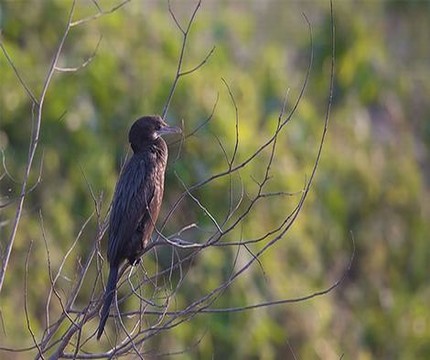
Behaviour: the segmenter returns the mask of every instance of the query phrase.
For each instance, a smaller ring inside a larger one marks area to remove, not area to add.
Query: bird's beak
[[[181,128],[174,126],[170,126],[166,124],[158,130],[156,132],[157,135],[160,136],[167,134],[179,133],[183,133],[182,132]]]

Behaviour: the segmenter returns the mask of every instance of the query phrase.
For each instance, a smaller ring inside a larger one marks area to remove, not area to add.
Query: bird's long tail
[[[97,340],[99,340],[103,332],[107,319],[108,319],[110,307],[113,300],[114,295],[117,281],[118,271],[118,266],[111,266],[110,269],[108,280],[106,287],[104,298],[105,298],[102,310],[101,312],[100,321],[97,334]]]

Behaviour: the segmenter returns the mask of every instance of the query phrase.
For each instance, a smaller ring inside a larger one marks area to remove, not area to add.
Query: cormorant
[[[109,235],[107,257],[110,267],[109,275],[104,297],[104,303],[101,313],[100,322],[97,334],[97,340],[101,337],[109,314],[109,310],[114,296],[120,265],[126,260],[132,265],[138,263],[151,237],[159,212],[163,194],[164,184],[164,176],[167,162],[168,152],[167,146],[161,135],[180,132],[180,128],[168,126],[160,116],[145,116],[134,122],[129,132],[129,140],[133,154],[123,170],[116,186],[109,221]]]

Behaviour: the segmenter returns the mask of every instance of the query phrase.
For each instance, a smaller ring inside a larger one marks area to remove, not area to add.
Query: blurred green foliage
[[[353,265],[345,281],[334,292],[307,302],[235,313],[202,314],[148,342],[148,347],[159,353],[184,351],[179,358],[190,359],[339,359],[343,353],[345,359],[422,359],[430,357],[429,208],[430,86],[429,1],[338,1],[334,3],[336,30],[336,74],[333,106],[329,132],[316,180],[301,216],[283,239],[261,258],[261,268],[257,263],[216,301],[215,307],[232,307],[305,295],[328,287],[343,275],[352,252],[351,237],[355,239],[356,252]],[[23,296],[24,263],[30,241],[34,241],[30,259],[29,304],[33,331],[40,334],[45,325],[45,303],[49,285],[43,230],[55,270],[95,205],[88,189],[104,196],[103,211],[107,211],[121,163],[125,160],[128,128],[137,116],[161,112],[175,73],[181,39],[164,2],[132,1],[117,11],[72,29],[60,61],[62,67],[80,66],[102,40],[92,63],[74,73],[56,73],[46,98],[40,142],[30,183],[35,183],[41,170],[41,183],[27,197],[3,291],[0,296],[0,346],[19,347],[33,345],[25,324]],[[215,53],[201,69],[180,81],[167,116],[171,124],[183,123],[187,133],[207,119],[219,95],[213,119],[180,147],[172,145],[163,218],[173,200],[183,189],[174,172],[189,186],[227,167],[218,139],[231,157],[235,140],[235,111],[222,78],[229,83],[239,110],[239,160],[246,158],[273,133],[286,91],[290,110],[303,83],[310,52],[309,30],[301,12],[305,12],[311,23],[315,56],[307,90],[291,123],[281,137],[272,170],[271,191],[300,191],[315,158],[328,98],[331,24],[328,1],[262,1],[238,2],[206,0],[196,18],[185,54],[185,70],[197,65],[215,44]],[[2,42],[33,93],[39,96],[47,70],[66,23],[70,1],[23,1],[0,0],[0,23]],[[0,144],[7,173],[2,168],[0,187],[2,204],[17,197],[25,167],[31,130],[31,104],[2,53],[0,57]],[[230,249],[216,248],[201,254],[192,265],[174,304],[179,309],[213,289],[229,276],[236,253]],[[295,205],[298,197],[265,198],[230,238],[236,241],[262,235],[277,225]],[[221,222],[229,210],[229,180],[220,180],[200,189],[196,195]],[[241,186],[252,192],[264,173],[267,152],[254,164],[232,177],[234,196],[238,198]],[[62,284],[65,294],[79,261],[84,258],[94,238],[95,222],[90,222],[73,256],[66,262]],[[210,229],[212,223],[192,201],[178,211],[168,225],[165,233],[194,222]],[[4,250],[15,212],[15,205],[0,209],[0,252]],[[172,0],[172,6],[179,21],[185,24],[195,3]],[[74,19],[83,18],[97,12],[93,1],[78,1]],[[1,358],[22,359],[35,355],[2,353]],[[88,282],[78,298],[83,304],[92,288]],[[251,254],[241,251],[237,262],[249,260]],[[105,10],[117,1],[98,1]],[[147,255],[148,270],[155,265],[151,256]],[[160,263],[169,262],[161,253]]]

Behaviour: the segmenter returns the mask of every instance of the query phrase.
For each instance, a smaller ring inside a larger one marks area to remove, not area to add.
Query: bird
[[[129,131],[128,137],[133,153],[120,175],[114,193],[109,220],[109,232],[107,254],[107,259],[109,263],[109,274],[104,295],[104,301],[100,316],[100,321],[97,333],[97,340],[101,338],[109,313],[110,307],[114,297],[120,265],[127,261],[132,266],[138,264],[150,240],[161,206],[164,188],[164,179],[168,156],[168,149],[166,143],[161,136],[172,133],[181,133],[181,128],[170,126],[158,115],[152,115],[142,117],[135,121]]]

